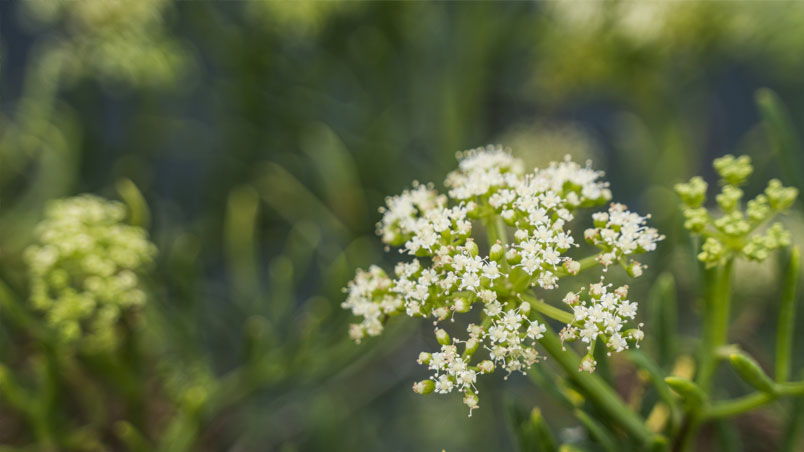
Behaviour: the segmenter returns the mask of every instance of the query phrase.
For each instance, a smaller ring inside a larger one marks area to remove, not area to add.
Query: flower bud
[[[489,258],[492,261],[499,261],[503,258],[505,254],[505,250],[503,246],[498,243],[496,243],[490,247]]]
[[[635,261],[633,261],[627,266],[626,271],[631,278],[636,278],[642,275],[643,273],[643,268],[641,264]]]
[[[726,184],[735,185],[739,185],[743,184],[753,171],[750,156],[744,155],[736,158],[732,155],[727,155],[714,160],[713,166]]]
[[[472,219],[478,219],[480,218],[480,214],[477,203],[473,202],[475,201],[471,201],[466,204],[466,208],[467,212],[466,213],[467,217],[471,218]]]
[[[430,362],[432,358],[432,354],[425,352],[421,352],[418,357],[417,362],[424,365],[429,365]]]
[[[446,331],[440,328],[439,328],[435,330],[435,335],[438,343],[442,345],[449,345],[451,341],[450,337]]]
[[[506,260],[509,265],[515,265],[521,262],[522,258],[520,254],[518,253],[513,249],[509,249],[506,253],[505,256]]]
[[[465,353],[470,356],[477,350],[479,346],[479,342],[475,339],[471,338],[466,341],[465,346]]]
[[[495,368],[495,366],[493,362],[489,360],[485,360],[478,363],[478,367],[481,372],[485,374],[487,374],[493,372]]]
[[[459,297],[454,299],[453,309],[457,312],[464,313],[468,312],[471,308],[471,303],[465,298]]]
[[[479,251],[477,244],[471,239],[467,239],[467,240],[464,246],[471,256],[474,257],[478,255]]]
[[[435,381],[429,380],[423,380],[413,383],[413,391],[419,394],[425,395],[433,392],[435,388]]]
[[[516,224],[516,215],[514,211],[510,209],[506,210],[504,210],[501,215],[505,223],[509,226],[515,226]]]
[[[594,225],[598,228],[602,228],[605,227],[608,222],[609,217],[608,213],[604,212],[597,212],[592,215]]]
[[[598,233],[597,229],[591,228],[584,230],[584,237],[586,241],[590,244],[594,245],[598,237]]]
[[[676,184],[674,188],[681,198],[683,202],[687,207],[694,208],[700,207],[705,200],[707,187],[707,183],[700,177],[696,176],[691,179],[687,184]]]

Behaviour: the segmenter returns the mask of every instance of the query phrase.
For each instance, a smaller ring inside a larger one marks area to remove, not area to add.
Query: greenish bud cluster
[[[46,208],[45,217],[35,229],[36,242],[25,249],[25,260],[29,268],[31,299],[34,308],[43,313],[47,322],[55,331],[60,340],[70,344],[81,341],[81,345],[96,349],[111,349],[118,342],[117,326],[123,311],[145,304],[146,296],[141,277],[151,264],[156,253],[156,247],[149,241],[145,230],[124,223],[126,210],[123,204],[90,195],[52,201]]]
[[[795,201],[799,191],[792,187],[784,187],[778,179],[772,179],[763,193],[746,202],[744,210],[742,204],[744,193],[740,187],[753,172],[750,158],[746,156],[736,157],[727,155],[714,161],[714,167],[720,176],[721,192],[714,197],[721,213],[717,218],[705,207],[707,184],[699,177],[694,177],[687,183],[676,184],[675,189],[683,202],[684,227],[694,234],[701,235],[704,240],[698,259],[709,267],[714,266],[725,259],[738,255],[757,261],[765,260],[773,250],[790,245],[790,234],[778,222],[763,231],[762,227],[776,215],[790,208]]]
[[[753,170],[751,163],[750,157],[745,155],[736,158],[730,154],[714,160],[713,166],[725,184],[738,186],[743,184],[751,174]]]
[[[686,184],[682,183],[676,184],[675,189],[682,199],[685,205],[692,208],[699,207],[704,203],[708,186],[708,185],[700,176],[695,176]]]

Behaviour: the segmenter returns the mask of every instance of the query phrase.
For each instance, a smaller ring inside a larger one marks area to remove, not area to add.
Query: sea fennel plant
[[[629,297],[628,286],[608,282],[609,268],[621,265],[632,278],[640,276],[644,266],[632,258],[637,254],[653,251],[663,236],[646,224],[648,217],[630,211],[622,204],[613,203],[582,221],[577,213],[609,203],[612,195],[600,172],[567,159],[526,173],[521,162],[499,147],[487,147],[458,154],[459,168],[446,176],[447,195],[441,194],[431,185],[415,184],[398,196],[388,197],[376,230],[384,242],[410,258],[397,264],[391,275],[376,265],[359,271],[345,289],[347,296],[343,306],[361,319],[349,331],[355,341],[380,334],[389,318],[402,314],[412,317],[432,318],[436,326],[458,314],[474,315],[477,320],[453,337],[441,326],[434,331],[440,350],[420,353],[417,361],[433,372],[431,377],[412,386],[420,394],[461,392],[470,412],[479,407],[478,376],[496,371],[525,373],[545,356],[551,356],[594,403],[642,445],[662,442],[594,371],[596,367],[595,347],[605,347],[609,354],[637,346],[644,335],[636,319],[637,303]],[[562,279],[596,270],[595,282],[582,290],[566,292],[557,306],[541,298],[557,291]],[[582,342],[583,358],[565,343]],[[545,318],[564,324],[557,334]]]
[[[677,184],[675,188],[682,200],[685,220],[684,227],[703,241],[697,259],[705,265],[704,275],[706,290],[698,371],[693,382],[683,378],[668,377],[667,382],[685,401],[686,419],[676,444],[678,449],[685,450],[692,448],[699,426],[704,422],[732,417],[753,410],[782,396],[804,396],[804,381],[788,382],[791,363],[793,324],[795,317],[795,301],[799,271],[800,255],[797,246],[791,250],[786,274],[783,283],[776,342],[775,380],[769,377],[756,361],[733,345],[729,345],[729,327],[732,298],[731,283],[735,259],[745,259],[762,262],[769,257],[771,251],[792,246],[790,234],[779,221],[768,225],[778,214],[783,213],[793,205],[798,195],[798,190],[793,187],[784,187],[778,179],[770,180],[765,191],[742,205],[743,191],[741,187],[754,170],[749,157],[728,155],[714,160],[714,167],[720,178],[721,192],[715,196],[719,212],[704,208],[708,186],[700,177],[694,177],[687,183]],[[711,401],[713,381],[719,362],[727,358],[740,377],[757,391],[746,396],[726,401]]]
[[[716,197],[717,211],[705,208],[707,184],[699,177],[675,187],[683,202],[685,227],[702,241],[698,255],[706,284],[702,332],[696,364],[685,354],[678,356],[666,347],[658,350],[670,354],[655,361],[638,349],[643,324],[636,319],[638,305],[625,284],[615,284],[611,266],[621,266],[630,277],[640,276],[644,267],[633,256],[653,250],[664,237],[646,224],[649,217],[630,212],[624,205],[610,202],[612,195],[600,172],[567,160],[525,173],[520,162],[500,148],[490,147],[459,153],[459,167],[445,178],[446,196],[432,186],[415,183],[400,195],[387,198],[377,230],[385,243],[407,257],[389,274],[377,265],[360,271],[347,286],[344,306],[361,320],[349,329],[355,342],[380,334],[390,318],[401,314],[433,319],[438,350],[421,352],[417,361],[432,371],[432,377],[412,384],[415,392],[423,394],[460,392],[470,414],[481,405],[477,377],[497,371],[532,373],[533,380],[568,404],[595,444],[606,450],[691,449],[701,424],[738,415],[784,396],[804,396],[804,382],[788,382],[799,253],[792,249],[782,297],[777,342],[776,379],[771,379],[753,359],[728,342],[731,276],[734,259],[766,260],[774,250],[791,246],[791,238],[783,225],[771,221],[795,202],[798,192],[772,179],[764,192],[742,206],[742,186],[753,170],[748,157],[723,156],[713,164],[721,179],[721,191]],[[623,356],[639,370],[640,392],[653,391],[653,398],[622,394],[614,389],[613,382],[596,375],[597,358],[628,350]],[[515,430],[524,449],[556,450],[556,443],[539,409],[535,408],[529,417],[515,414]],[[728,359],[738,376],[757,390],[753,394],[727,401],[712,401],[714,375],[720,360]],[[667,273],[656,282],[653,312],[674,310],[673,278]],[[558,297],[551,296],[567,279],[582,273],[592,274],[593,284]],[[548,356],[567,374],[556,381],[537,366]],[[654,313],[660,336],[675,336],[677,331]],[[464,333],[454,327],[452,320],[460,313],[472,319]],[[582,212],[609,203],[609,207],[592,212],[585,224]],[[672,369],[661,364],[677,359]],[[549,323],[563,324],[557,333]],[[559,304],[544,300],[561,297]]]

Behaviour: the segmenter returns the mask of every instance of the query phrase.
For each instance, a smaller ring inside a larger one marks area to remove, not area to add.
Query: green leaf
[[[665,381],[671,389],[677,393],[693,410],[697,410],[704,406],[708,398],[698,385],[687,379],[675,376],[665,377]]]
[[[756,361],[742,352],[732,353],[729,357],[731,364],[735,369],[743,380],[758,390],[765,393],[772,394],[777,392],[774,382],[770,378],[762,369]]]
[[[134,183],[128,179],[122,179],[117,182],[116,187],[118,194],[127,206],[129,211],[129,221],[132,225],[144,228],[148,228],[150,221],[150,211],[143,195]]]
[[[651,318],[651,327],[654,331],[653,336],[656,348],[655,353],[661,367],[666,368],[674,361],[676,351],[677,319],[677,298],[674,277],[669,273],[662,273],[657,279],[649,295]]]
[[[798,159],[798,155],[801,149],[800,142],[795,132],[795,127],[779,96],[769,89],[763,88],[756,91],[755,98],[767,132],[771,141],[772,149],[779,160],[787,183],[792,185],[803,186],[801,174],[796,170],[802,166]]]
[[[612,435],[605,427],[583,411],[578,409],[579,410],[575,410],[575,415],[582,424],[586,427],[589,432],[591,437],[607,452],[616,452],[621,449]]]

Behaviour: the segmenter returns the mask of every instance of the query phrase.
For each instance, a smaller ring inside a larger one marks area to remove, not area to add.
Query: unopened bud
[[[432,393],[435,389],[435,385],[434,381],[430,380],[422,380],[413,384],[413,391],[419,394],[423,394],[424,395]]]
[[[435,330],[435,335],[437,340],[439,344],[444,345],[449,345],[450,343],[450,337],[446,331],[440,328],[439,328]]]
[[[496,243],[490,247],[489,259],[493,261],[498,261],[503,258],[505,254],[505,249],[498,243]]]

